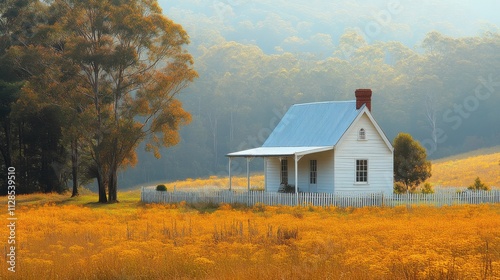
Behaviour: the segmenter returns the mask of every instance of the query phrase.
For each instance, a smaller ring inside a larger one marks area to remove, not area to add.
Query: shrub
[[[167,189],[165,185],[163,184],[158,185],[156,187],[156,191],[167,191]]]
[[[278,191],[280,193],[295,193],[295,187],[294,185],[286,184],[282,183],[279,188]]]
[[[430,183],[426,182],[422,188],[421,186],[421,193],[426,194],[432,194],[434,193],[434,189],[432,185]]]
[[[474,182],[474,183],[467,188],[470,190],[483,190],[487,191],[490,190],[489,186],[485,185],[487,184],[482,183],[479,177],[477,177]]]
[[[404,184],[405,183],[400,182],[396,182],[395,181],[393,190],[395,194],[402,194],[406,193],[407,188],[406,187]]]

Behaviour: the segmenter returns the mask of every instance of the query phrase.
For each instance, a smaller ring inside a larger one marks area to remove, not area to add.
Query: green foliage
[[[467,188],[470,190],[480,190],[489,191],[490,189],[490,187],[483,183],[481,181],[479,177],[477,177],[474,182],[474,183]]]
[[[404,133],[399,133],[395,139],[393,144],[394,148],[394,167],[395,181],[403,183],[407,191],[412,191],[419,184],[427,179],[431,176],[431,162],[426,159],[427,157],[425,149],[416,141],[414,141],[410,134]]]
[[[158,185],[156,187],[156,191],[167,191],[167,187],[163,184]]]
[[[407,193],[407,191],[410,193],[416,193],[417,191],[417,186],[412,186],[408,189],[406,185],[402,182],[394,182],[394,189],[393,189],[395,194],[403,194]],[[425,194],[431,194],[435,192],[433,187],[431,183],[426,182],[423,186],[420,187],[420,193]]]
[[[426,194],[431,194],[435,192],[433,187],[431,183],[426,182],[421,188],[421,193]]]
[[[393,192],[396,194],[403,194],[407,192],[407,189],[405,185],[401,182],[394,182]]]

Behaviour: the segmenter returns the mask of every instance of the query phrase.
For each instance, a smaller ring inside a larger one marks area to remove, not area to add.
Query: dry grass
[[[3,268],[0,272],[0,279],[277,279],[500,279],[500,205],[482,205],[435,208],[431,207],[411,207],[346,209],[307,207],[281,207],[201,204],[195,205],[144,205],[139,202],[140,191],[119,192],[120,204],[97,204],[97,194],[87,194],[74,198],[56,194],[43,195],[38,194],[17,196],[16,259],[16,273],[8,272],[6,262],[7,243],[4,241]],[[500,156],[499,152],[434,162],[432,182],[439,185],[469,185],[478,175],[485,183],[500,186],[498,161]],[[228,178],[211,177],[206,179],[191,179],[167,184],[167,188],[228,188]],[[250,181],[255,188],[263,188],[263,175],[253,175]],[[246,177],[233,178],[233,187],[246,188]],[[0,235],[8,237],[8,228],[4,225],[0,230]],[[0,214],[0,220],[7,221],[7,212]]]
[[[167,189],[170,191],[174,190],[174,188],[178,190],[183,189],[211,190],[216,189],[229,189],[229,178],[227,177],[210,176],[209,178],[198,178],[194,179],[190,178],[185,179],[185,180],[166,183]],[[260,190],[264,189],[264,174],[252,174],[250,180],[251,190]],[[232,179],[232,187],[235,189],[247,189],[247,177],[235,176]]]
[[[222,205],[209,211],[214,205],[198,205],[196,210],[184,204],[174,205],[137,205],[138,193],[119,194],[125,202],[111,205],[98,205],[86,202],[97,197],[83,197],[65,201],[53,196],[59,203],[36,204],[29,196],[21,197],[23,202],[18,205],[17,250],[17,272],[13,275],[4,268],[0,273],[0,279],[401,279],[500,279],[500,205],[463,206],[438,208],[426,207],[412,207],[347,209],[306,207],[271,207],[260,205],[251,208],[239,206]],[[0,227],[0,234],[7,237],[7,227]],[[2,213],[0,219],[6,221],[6,214]]]
[[[500,147],[495,148],[485,149],[465,154],[461,156],[457,156],[440,160],[433,162],[432,169],[432,177],[428,180],[435,185],[444,186],[456,186],[465,187],[471,185],[477,177],[480,177],[481,181],[489,186],[500,187],[500,152],[498,151]]]

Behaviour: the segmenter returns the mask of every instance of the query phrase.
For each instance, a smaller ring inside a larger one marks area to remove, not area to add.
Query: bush
[[[399,182],[395,182],[394,185],[393,190],[395,194],[402,194],[406,193],[407,189],[405,185],[403,184],[405,183]]]
[[[278,191],[280,193],[295,193],[295,187],[294,185],[286,184],[282,183],[279,188]]]
[[[474,182],[474,183],[467,188],[470,190],[483,190],[487,191],[490,190],[489,186],[485,185],[487,184],[482,183],[479,177],[477,177]]]
[[[421,193],[426,194],[432,194],[434,193],[434,189],[432,185],[430,183],[426,182],[422,188],[421,186]]]
[[[156,187],[156,191],[167,191],[167,187],[163,184],[158,185]]]

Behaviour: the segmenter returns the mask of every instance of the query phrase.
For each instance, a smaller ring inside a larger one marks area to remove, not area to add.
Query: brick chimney
[[[356,101],[356,109],[360,109],[364,103],[367,107],[371,112],[371,102],[372,90],[370,89],[358,89],[355,91]]]

